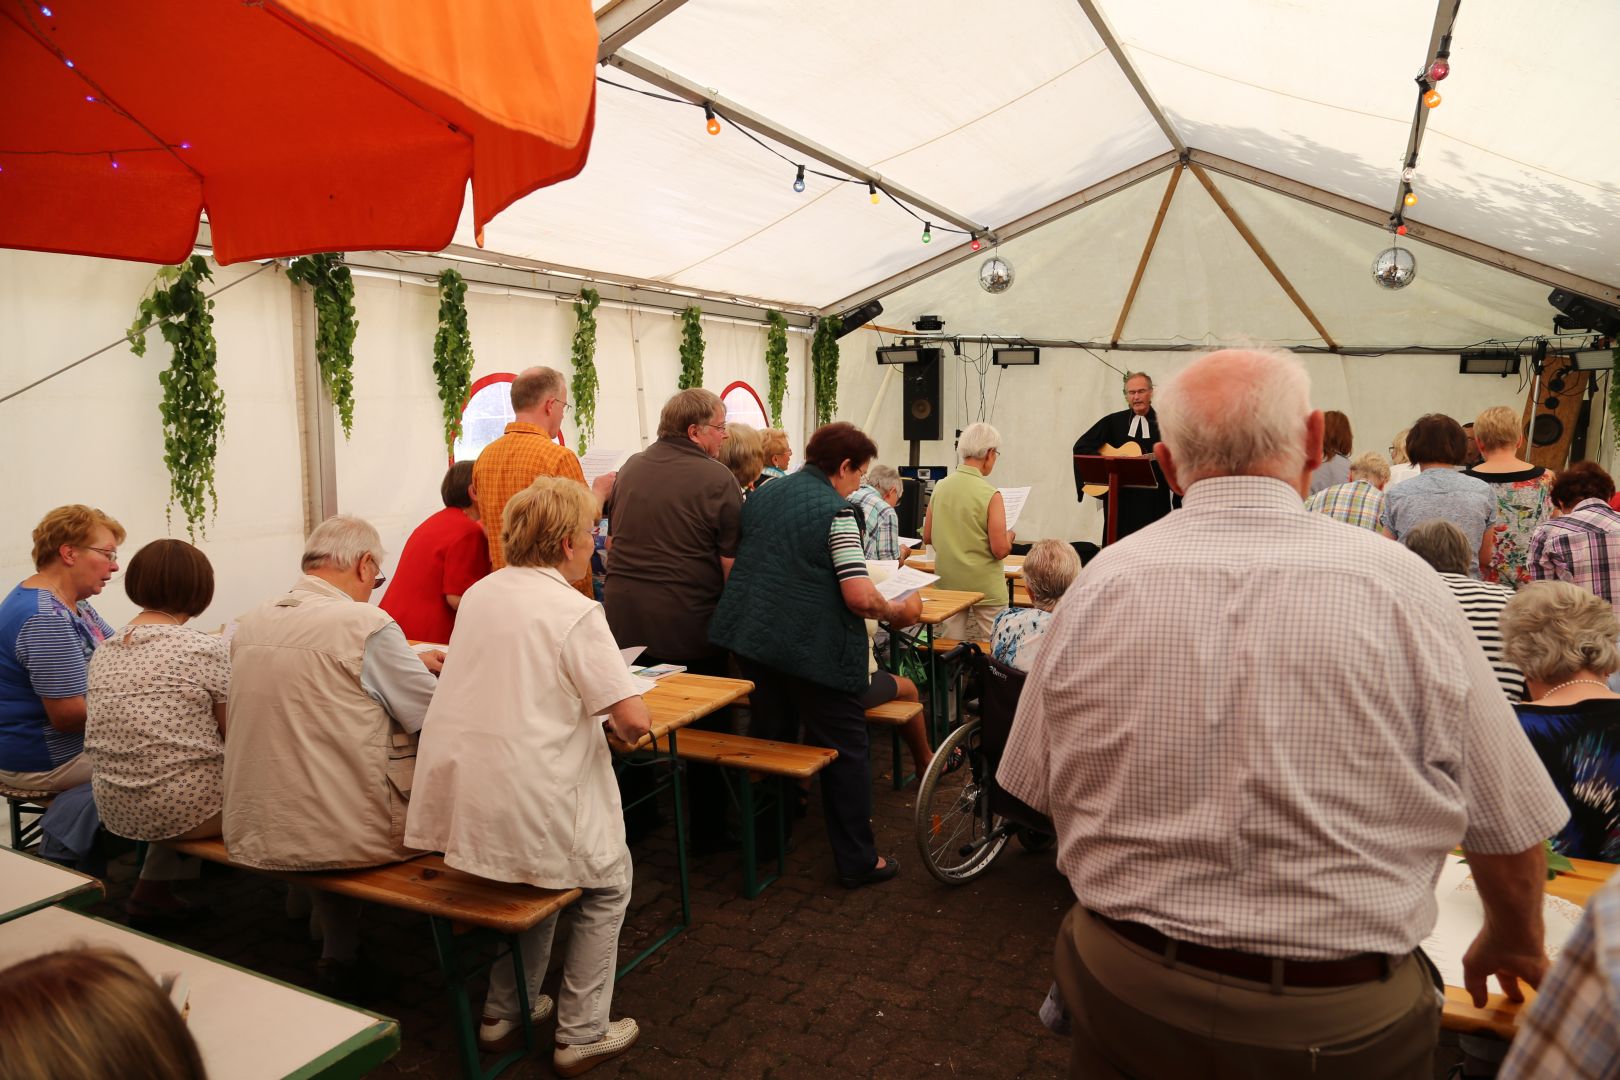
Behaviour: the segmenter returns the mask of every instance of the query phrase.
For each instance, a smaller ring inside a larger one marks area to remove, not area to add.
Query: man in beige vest
[[[303,576],[286,595],[240,618],[231,642],[230,725],[224,764],[223,838],[233,861],[271,870],[325,870],[380,865],[411,856],[403,838],[418,733],[430,703],[442,654],[417,656],[392,618],[366,601],[378,585],[383,549],[376,529],[359,518],[340,515],[327,519],[310,534],[302,559]],[[340,995],[355,990],[359,903],[317,890],[311,897],[323,934],[321,983]]]

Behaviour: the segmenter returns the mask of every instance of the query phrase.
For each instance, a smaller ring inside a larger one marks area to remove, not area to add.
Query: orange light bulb
[[[1418,197],[1414,192],[1408,192],[1404,198],[1405,205],[1409,207],[1417,205]]]
[[[1442,99],[1440,94],[1437,90],[1431,89],[1424,94],[1422,99],[1425,106],[1431,109],[1435,108],[1441,103]]]

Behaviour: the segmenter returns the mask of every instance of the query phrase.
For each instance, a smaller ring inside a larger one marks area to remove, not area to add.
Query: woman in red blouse
[[[452,464],[441,484],[441,497],[446,506],[418,526],[406,541],[397,568],[380,607],[397,621],[408,640],[447,643],[453,629],[456,611],[467,588],[491,572],[488,546],[471,489],[473,462],[469,460]]]

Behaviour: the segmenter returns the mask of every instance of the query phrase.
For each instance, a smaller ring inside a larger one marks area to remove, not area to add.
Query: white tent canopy
[[[995,6],[959,0],[794,5],[722,0],[598,4],[603,20],[620,8],[649,8],[662,18],[615,48],[600,86],[596,146],[581,178],[524,198],[485,230],[488,251],[720,295],[830,310],[966,241],[935,213],[932,246],[919,242],[927,207],[871,206],[865,186],[807,176],[805,193],[793,192],[794,161],[819,165],[800,149],[778,158],[731,126],[710,137],[699,111],[621,87],[714,101],[721,118],[818,149],[985,232],[1007,234],[1085,189],[1105,187],[1176,150],[1219,157],[1382,225],[1393,208],[1417,96],[1412,76],[1427,63],[1436,9],[1385,0],[1352,5],[1259,0],[1072,3],[1058,0]],[[1589,0],[1530,17],[1502,0],[1472,0],[1459,11],[1442,106],[1430,113],[1414,185],[1421,201],[1406,214],[1415,236],[1457,238],[1474,254],[1607,301],[1615,299],[1620,265],[1620,149],[1594,136],[1620,113],[1620,79],[1611,65],[1570,60],[1569,41],[1620,39],[1620,7]],[[1344,291],[1370,292],[1369,261],[1390,239],[1377,228],[1339,229],[1299,206],[1233,193],[1239,212],[1310,307],[1332,309]],[[1443,346],[1514,333],[1520,317],[1546,305],[1514,306],[1481,336],[1469,332],[1480,311],[1412,319],[1408,297],[1382,308],[1406,313],[1424,332],[1378,325],[1377,300],[1350,301],[1349,323],[1322,318],[1336,344],[1354,347],[1399,341]],[[1173,302],[1146,297],[1122,341],[1227,340],[1232,331]],[[1197,258],[1230,285],[1219,249],[1242,241],[1199,208],[1172,207],[1167,258]],[[1137,258],[1157,204],[1138,193],[1134,206],[1114,195],[1084,211],[1129,220],[1092,226]],[[1420,280],[1440,268],[1439,287],[1477,310],[1513,287],[1420,255]],[[1246,336],[1322,344],[1279,312],[1276,335],[1245,321]],[[1119,312],[1094,312],[1089,301],[1070,312],[1110,331]],[[1093,340],[1077,326],[1054,336]],[[1205,195],[1187,183],[1181,203]]]

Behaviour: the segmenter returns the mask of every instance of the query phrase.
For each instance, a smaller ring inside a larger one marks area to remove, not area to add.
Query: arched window
[[[462,430],[455,443],[454,460],[475,460],[484,448],[502,435],[507,424],[516,419],[511,403],[511,385],[515,377],[514,373],[493,373],[477,380],[472,386],[462,410]],[[565,440],[560,432],[555,442],[565,445]]]
[[[727,423],[740,423],[762,430],[770,426],[768,422],[763,403],[759,396],[746,381],[736,381],[729,385],[721,396],[726,412]]]

